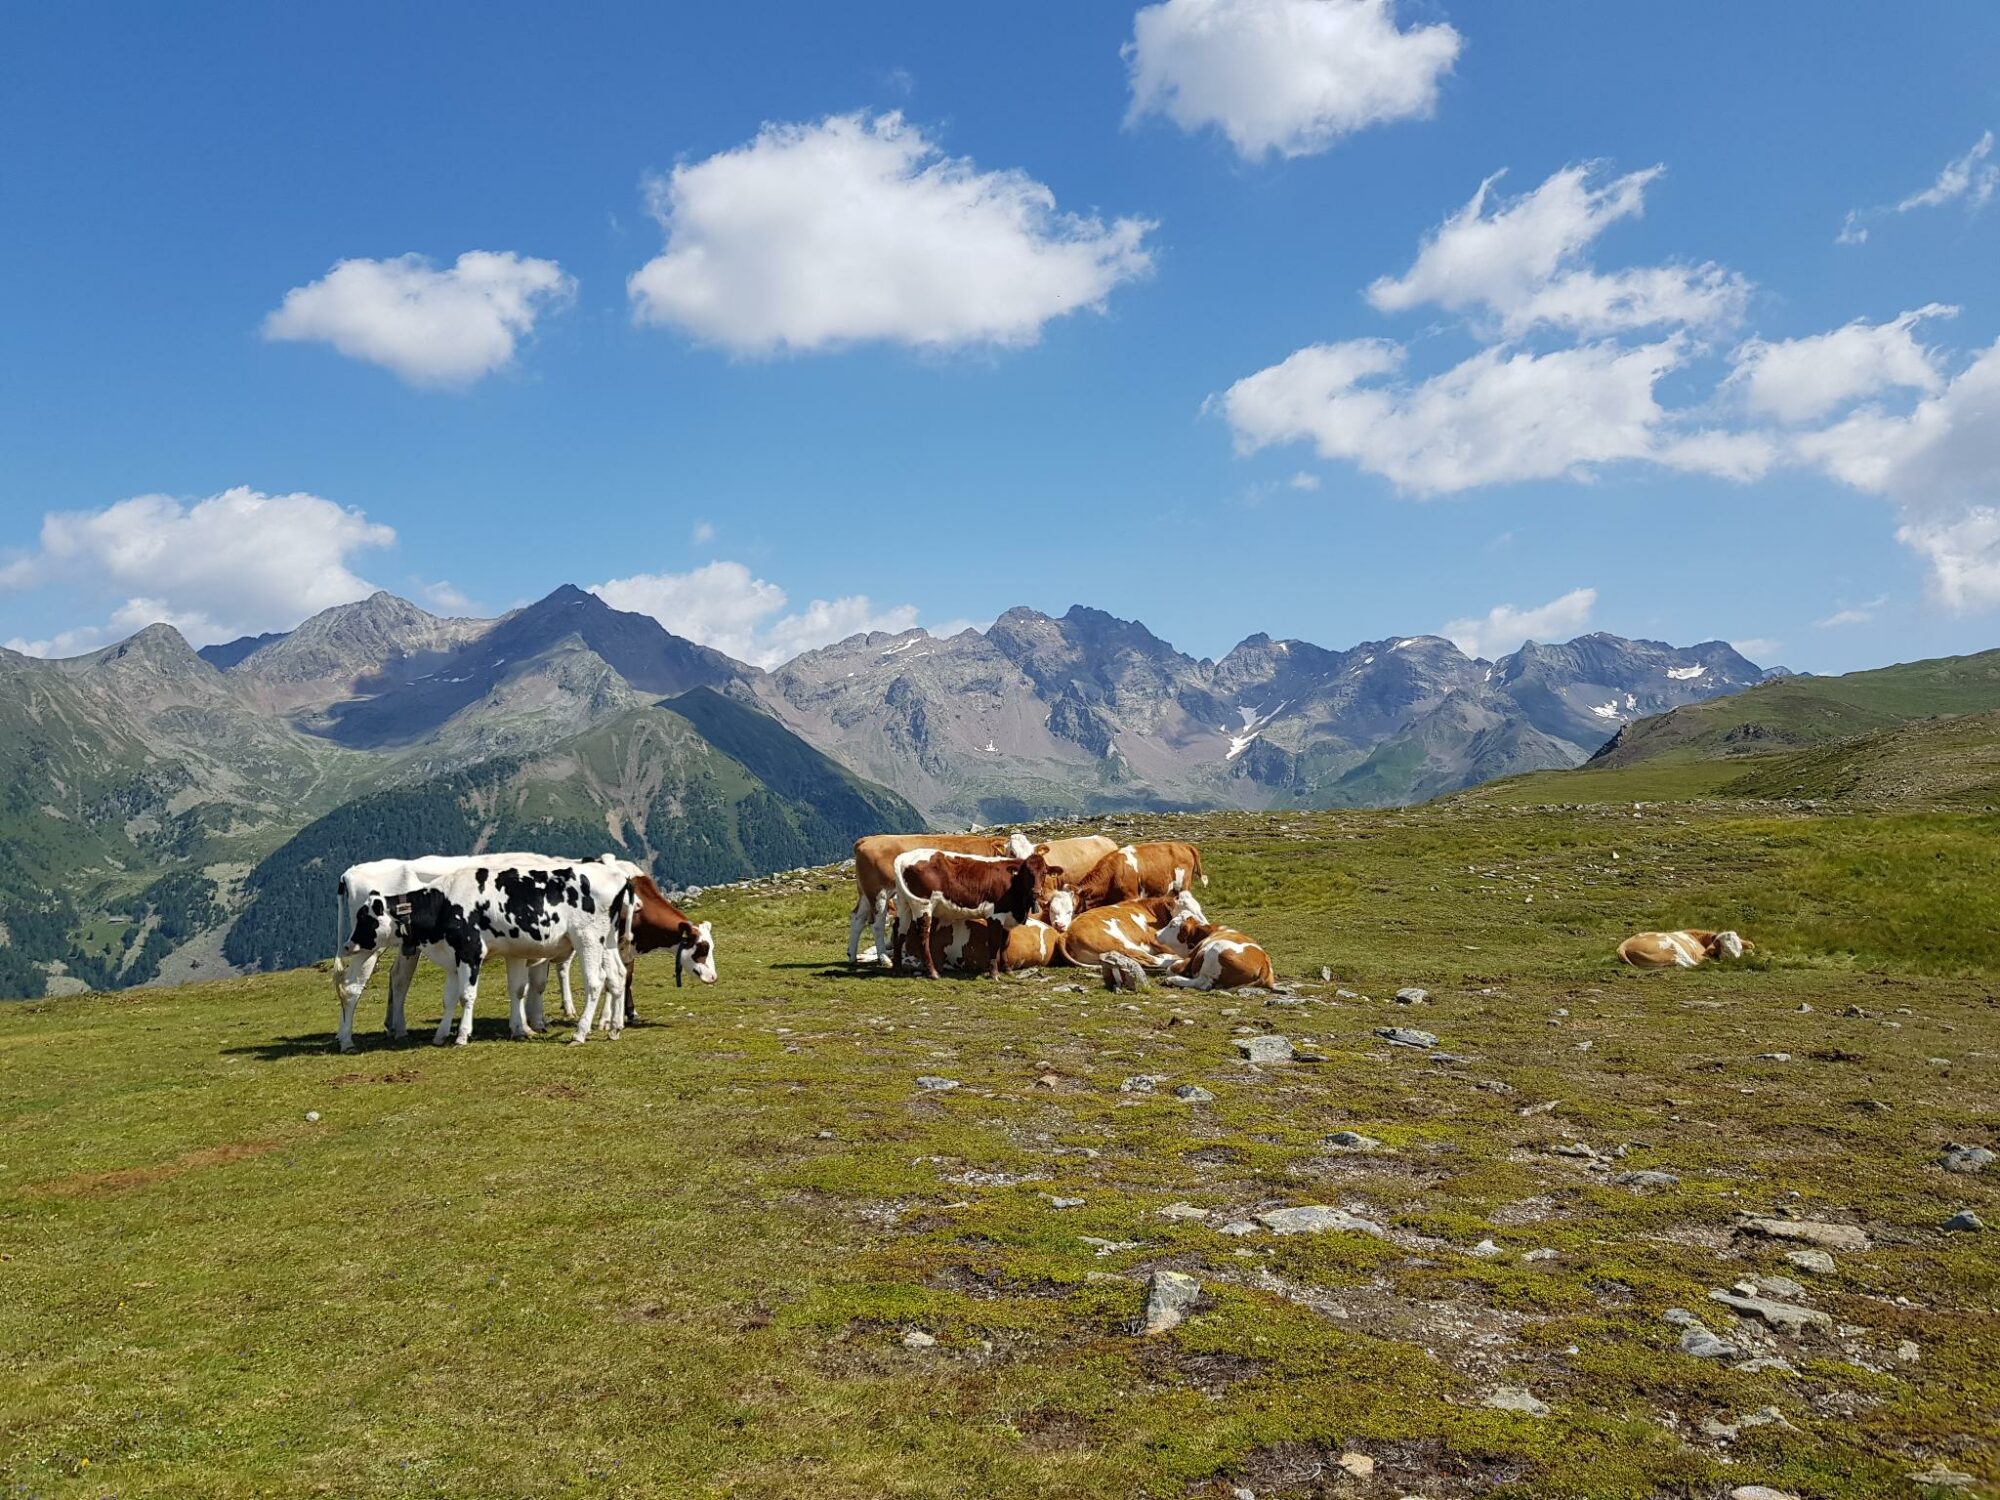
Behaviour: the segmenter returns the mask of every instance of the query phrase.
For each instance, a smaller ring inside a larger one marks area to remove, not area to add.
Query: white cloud
[[[675,633],[762,668],[774,667],[806,651],[867,631],[905,632],[917,624],[917,610],[911,605],[878,606],[864,595],[811,601],[804,610],[783,615],[789,599],[781,587],[756,577],[738,561],[716,561],[682,574],[640,574],[595,585],[589,590],[616,608],[651,615]]]
[[[1877,325],[1858,320],[1828,333],[1781,341],[1750,340],[1733,353],[1730,382],[1739,386],[1749,411],[1790,424],[1822,418],[1841,406],[1898,387],[1934,392],[1943,384],[1934,353],[1917,342],[1913,329],[1923,319],[1955,316],[1958,308],[1933,303]]]
[[[1920,553],[1932,565],[1932,590],[1946,607],[1963,612],[2000,607],[2000,507],[1976,504],[1954,519],[1914,521],[1899,528],[1896,539]]]
[[[705,545],[714,541],[716,534],[716,528],[712,523],[706,520],[698,520],[691,529],[691,542],[696,545]]]
[[[467,595],[453,584],[444,580],[429,582],[419,580],[419,590],[426,604],[432,609],[454,616],[467,617],[474,615],[477,609]]]
[[[1771,660],[1782,648],[1783,642],[1768,638],[1740,638],[1728,643],[1738,654],[1759,665],[1769,665]]]
[[[1287,481],[1288,486],[1295,491],[1306,492],[1315,492],[1321,488],[1321,480],[1319,476],[1307,471],[1297,471]]]
[[[1843,607],[1826,617],[1814,622],[1817,628],[1833,628],[1870,623],[1874,619],[1875,611],[1887,602],[1888,596],[1883,593],[1859,605]]]
[[[1220,128],[1243,158],[1257,159],[1272,151],[1290,157],[1325,151],[1342,137],[1375,124],[1434,115],[1441,82],[1464,45],[1458,31],[1442,23],[1399,30],[1393,0],[1163,0],[1136,13],[1133,40],[1124,48],[1132,95],[1127,124],[1157,112],[1191,133],[1211,125]]]
[[[1472,199],[1426,238],[1414,263],[1401,278],[1381,277],[1368,288],[1368,300],[1378,311],[1395,313],[1431,303],[1457,312],[1482,311],[1497,318],[1501,333],[1515,336],[1540,324],[1588,335],[1659,326],[1719,327],[1739,319],[1749,290],[1742,278],[1714,264],[1648,266],[1601,274],[1586,263],[1584,254],[1608,226],[1643,213],[1645,189],[1664,169],[1657,166],[1591,186],[1596,164],[1587,163],[1558,170],[1531,193],[1488,206],[1498,174],[1483,181]]]
[[[1964,154],[1948,163],[1931,186],[1907,197],[1894,206],[1899,213],[1922,207],[1935,207],[1963,198],[1969,209],[1978,209],[1991,200],[2000,184],[2000,167],[1989,160],[1995,144],[1994,133],[1989,130]]]
[[[1496,605],[1485,616],[1458,618],[1445,625],[1440,632],[1469,657],[1493,659],[1519,648],[1527,639],[1545,642],[1568,639],[1582,632],[1588,622],[1598,597],[1596,588],[1579,588],[1539,606],[1521,609],[1511,604]]]
[[[265,339],[323,341],[347,356],[384,366],[415,386],[464,387],[512,362],[518,341],[532,332],[539,315],[572,299],[577,284],[553,261],[474,250],[461,255],[453,267],[439,271],[424,256],[409,254],[387,260],[353,259],[338,262],[325,277],[288,292],[281,306],[266,317],[262,329]]]
[[[1386,341],[1363,340],[1301,349],[1280,364],[1240,380],[1214,402],[1231,425],[1242,452],[1289,441],[1310,440],[1321,457],[1346,460],[1416,496],[1440,495],[1484,485],[1550,478],[1587,478],[1602,464],[1645,459],[1682,469],[1732,475],[1758,470],[1767,457],[1757,445],[1728,434],[1673,435],[1652,388],[1684,356],[1674,340],[1628,348],[1601,342],[1539,355],[1500,347],[1484,349],[1452,368],[1419,383],[1380,381],[1400,369],[1405,351]]]
[[[314,612],[367,596],[375,587],[350,570],[353,553],[394,543],[395,531],[335,502],[308,494],[268,495],[240,486],[192,503],[159,494],[134,497],[93,512],[53,512],[43,517],[39,550],[0,573],[0,583],[14,588],[57,583],[81,593],[124,597],[106,626],[69,629],[36,644],[57,652],[91,649],[158,620],[173,624],[196,645],[290,627]]]
[[[1101,309],[1113,288],[1150,271],[1146,220],[1125,217],[1111,222],[1057,211],[1052,190],[1020,171],[979,171],[969,159],[946,157],[924,132],[895,113],[871,117],[857,112],[809,124],[768,124],[746,145],[676,169],[650,184],[653,211],[667,233],[664,252],[634,273],[627,284],[638,322],[679,327],[698,339],[744,354],[811,351],[881,340],[932,349],[1033,345],[1049,320],[1084,309]]]
[[[1857,210],[1848,210],[1834,242],[1839,245],[1857,245],[1865,243],[1869,239],[1870,230],[1861,220],[1861,213]]]

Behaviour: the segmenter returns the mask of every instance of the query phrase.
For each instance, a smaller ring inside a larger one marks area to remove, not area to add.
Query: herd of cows
[[[1149,973],[1168,986],[1205,990],[1276,984],[1269,953],[1242,932],[1208,922],[1192,886],[1207,883],[1198,847],[1182,841],[1125,845],[1097,834],[1035,843],[1023,836],[921,834],[866,836],[855,843],[856,898],[850,920],[848,964],[914,965],[935,980],[943,967],[987,974],[1064,964],[1100,969],[1113,987],[1127,987]],[[419,957],[428,956],[446,970],[443,1010],[434,1043],[469,1042],[481,967],[495,955],[506,962],[512,1036],[526,1038],[545,1030],[544,996],[551,967],[559,971],[564,1017],[578,1022],[571,1042],[585,1043],[598,1019],[613,1039],[634,1016],[632,974],[637,954],[673,950],[677,986],[688,967],[705,984],[717,978],[712,924],[694,922],[666,897],[642,867],[608,854],[594,861],[510,853],[372,861],[347,868],[339,882],[334,983],[341,1007],[337,1046],[352,1052],[354,1012],[381,953],[394,951],[385,1028],[391,1038],[405,1037],[405,1002]],[[1730,930],[1638,933],[1620,945],[1617,957],[1636,968],[1691,968],[1711,958],[1740,958],[1753,947]],[[580,1017],[571,990],[571,963],[581,964],[585,993]],[[875,945],[864,954],[860,934],[872,923]]]
[[[705,983],[717,978],[714,931],[674,906],[642,867],[611,855],[584,861],[522,852],[378,860],[350,866],[338,881],[334,984],[341,1008],[337,1046],[352,1052],[354,1012],[382,953],[393,952],[385,1030],[392,1039],[406,1036],[405,1003],[418,960],[426,955],[446,970],[443,1010],[434,1043],[469,1042],[481,969],[491,957],[505,960],[512,1036],[523,1039],[547,1028],[543,999],[552,966],[560,975],[564,1017],[577,1021],[572,1043],[584,1043],[598,1021],[614,1039],[633,1016],[632,973],[637,954],[673,950],[677,985],[688,967]],[[866,836],[855,843],[856,903],[850,928],[849,962],[859,964],[859,933],[872,920],[877,941],[867,960],[892,966],[913,961],[934,979],[940,966],[989,974],[1061,963],[1097,966],[1110,956],[1159,974],[1163,983],[1202,990],[1275,982],[1269,955],[1244,934],[1208,922],[1190,886],[1205,879],[1198,849],[1186,843],[1118,844],[1100,835],[1033,844],[1023,836]],[[584,994],[580,1016],[571,991],[571,963],[581,966]]]

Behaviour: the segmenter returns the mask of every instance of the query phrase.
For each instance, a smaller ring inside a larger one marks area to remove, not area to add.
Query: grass
[[[1212,912],[1261,936],[1307,1004],[1281,1009],[1256,996],[1107,995],[1074,972],[932,984],[842,971],[847,889],[832,871],[711,894],[723,980],[677,991],[663,960],[641,965],[642,1026],[616,1044],[509,1043],[491,993],[473,1047],[443,1051],[364,1036],[359,1056],[333,1055],[331,982],[318,971],[25,1004],[0,1010],[0,1482],[9,1496],[1226,1496],[1715,1496],[1756,1481],[1827,1499],[1921,1492],[1905,1476],[1941,1465],[2000,1482],[2000,1264],[1992,1237],[1939,1232],[1958,1207],[2000,1221],[1996,1177],[1947,1176],[1934,1163],[1948,1140],[1993,1140],[2000,1103],[2000,903],[1990,872],[2000,819],[1971,813],[1823,816],[1701,805],[1534,810],[1465,800],[1413,811],[1148,819],[1144,829],[1203,842]],[[1641,926],[1695,924],[1742,927],[1761,947],[1747,965],[1643,976],[1607,962],[1616,938]],[[1867,1225],[1876,1245],[1816,1279],[1732,1228],[1739,1214],[1790,1210]],[[1767,1273],[1794,1274],[1844,1333],[1807,1339],[1738,1332],[1708,1290]],[[1227,1237],[1216,1226],[1264,1207],[1317,1201],[1364,1211],[1390,1234]],[[1189,1322],[1152,1340],[1132,1333],[1152,1267],[1190,1270],[1205,1290]],[[1746,1371],[1680,1354],[1671,1305],[1797,1370]],[[1233,1060],[1241,1026],[1312,1040],[1327,1061],[1254,1070]],[[1423,1026],[1466,1061],[1446,1066],[1373,1037],[1388,1024]],[[1551,1406],[1545,1419],[1485,1408],[1483,1396],[1518,1384]],[[1721,1440],[1702,1428],[1771,1405],[1786,1419]],[[1676,1172],[1676,1187],[1640,1194],[1611,1179],[1638,1166]],[[1323,1145],[1340,1128],[1379,1137],[1383,1151],[1343,1156]],[[1626,1153],[1608,1167],[1552,1152],[1568,1140]],[[1351,1450],[1376,1459],[1375,1480],[1347,1480],[1333,1464]],[[411,1009],[436,1017],[438,978],[426,970]],[[1207,1222],[1159,1215],[1178,1201],[1213,1210]],[[1186,1081],[1217,1096],[1189,1106],[1166,1090]],[[1414,1009],[1385,998],[1413,983],[1433,997]],[[961,1080],[944,1095],[915,1088],[928,1073]]]

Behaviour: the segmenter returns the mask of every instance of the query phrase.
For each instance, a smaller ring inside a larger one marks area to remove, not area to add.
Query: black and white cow
[[[455,1012],[457,1044],[469,1042],[481,963],[491,954],[508,960],[510,970],[540,962],[580,958],[587,992],[584,1013],[574,1041],[583,1042],[607,988],[613,997],[621,996],[635,899],[625,872],[596,862],[564,862],[531,855],[526,862],[499,855],[445,872],[412,892],[372,895],[353,909],[353,924],[342,946],[342,959],[398,947],[406,957],[424,951],[447,969],[443,1014],[434,1042],[440,1046],[453,1038]],[[524,986],[510,985],[511,1029],[516,1037],[528,1035]],[[352,1015],[361,984],[342,989],[342,1050],[351,1047]],[[622,1031],[622,1010],[613,998],[612,1035]]]

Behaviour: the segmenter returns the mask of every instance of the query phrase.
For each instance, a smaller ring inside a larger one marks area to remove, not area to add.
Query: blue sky
[[[164,617],[198,640],[274,628],[375,585],[448,609],[495,612],[571,581],[764,661],[862,625],[983,623],[1008,606],[1099,605],[1206,656],[1257,630],[1334,645],[1446,627],[1488,653],[1593,627],[1684,642],[1721,636],[1800,669],[1834,671],[2000,643],[2000,206],[1990,130],[2000,122],[2000,11],[1985,5],[1787,7],[1384,4],[1360,0],[1178,0],[1150,7],[1071,3],[635,7],[39,7],[16,10],[0,63],[0,374],[0,640],[43,651],[83,650]]]

